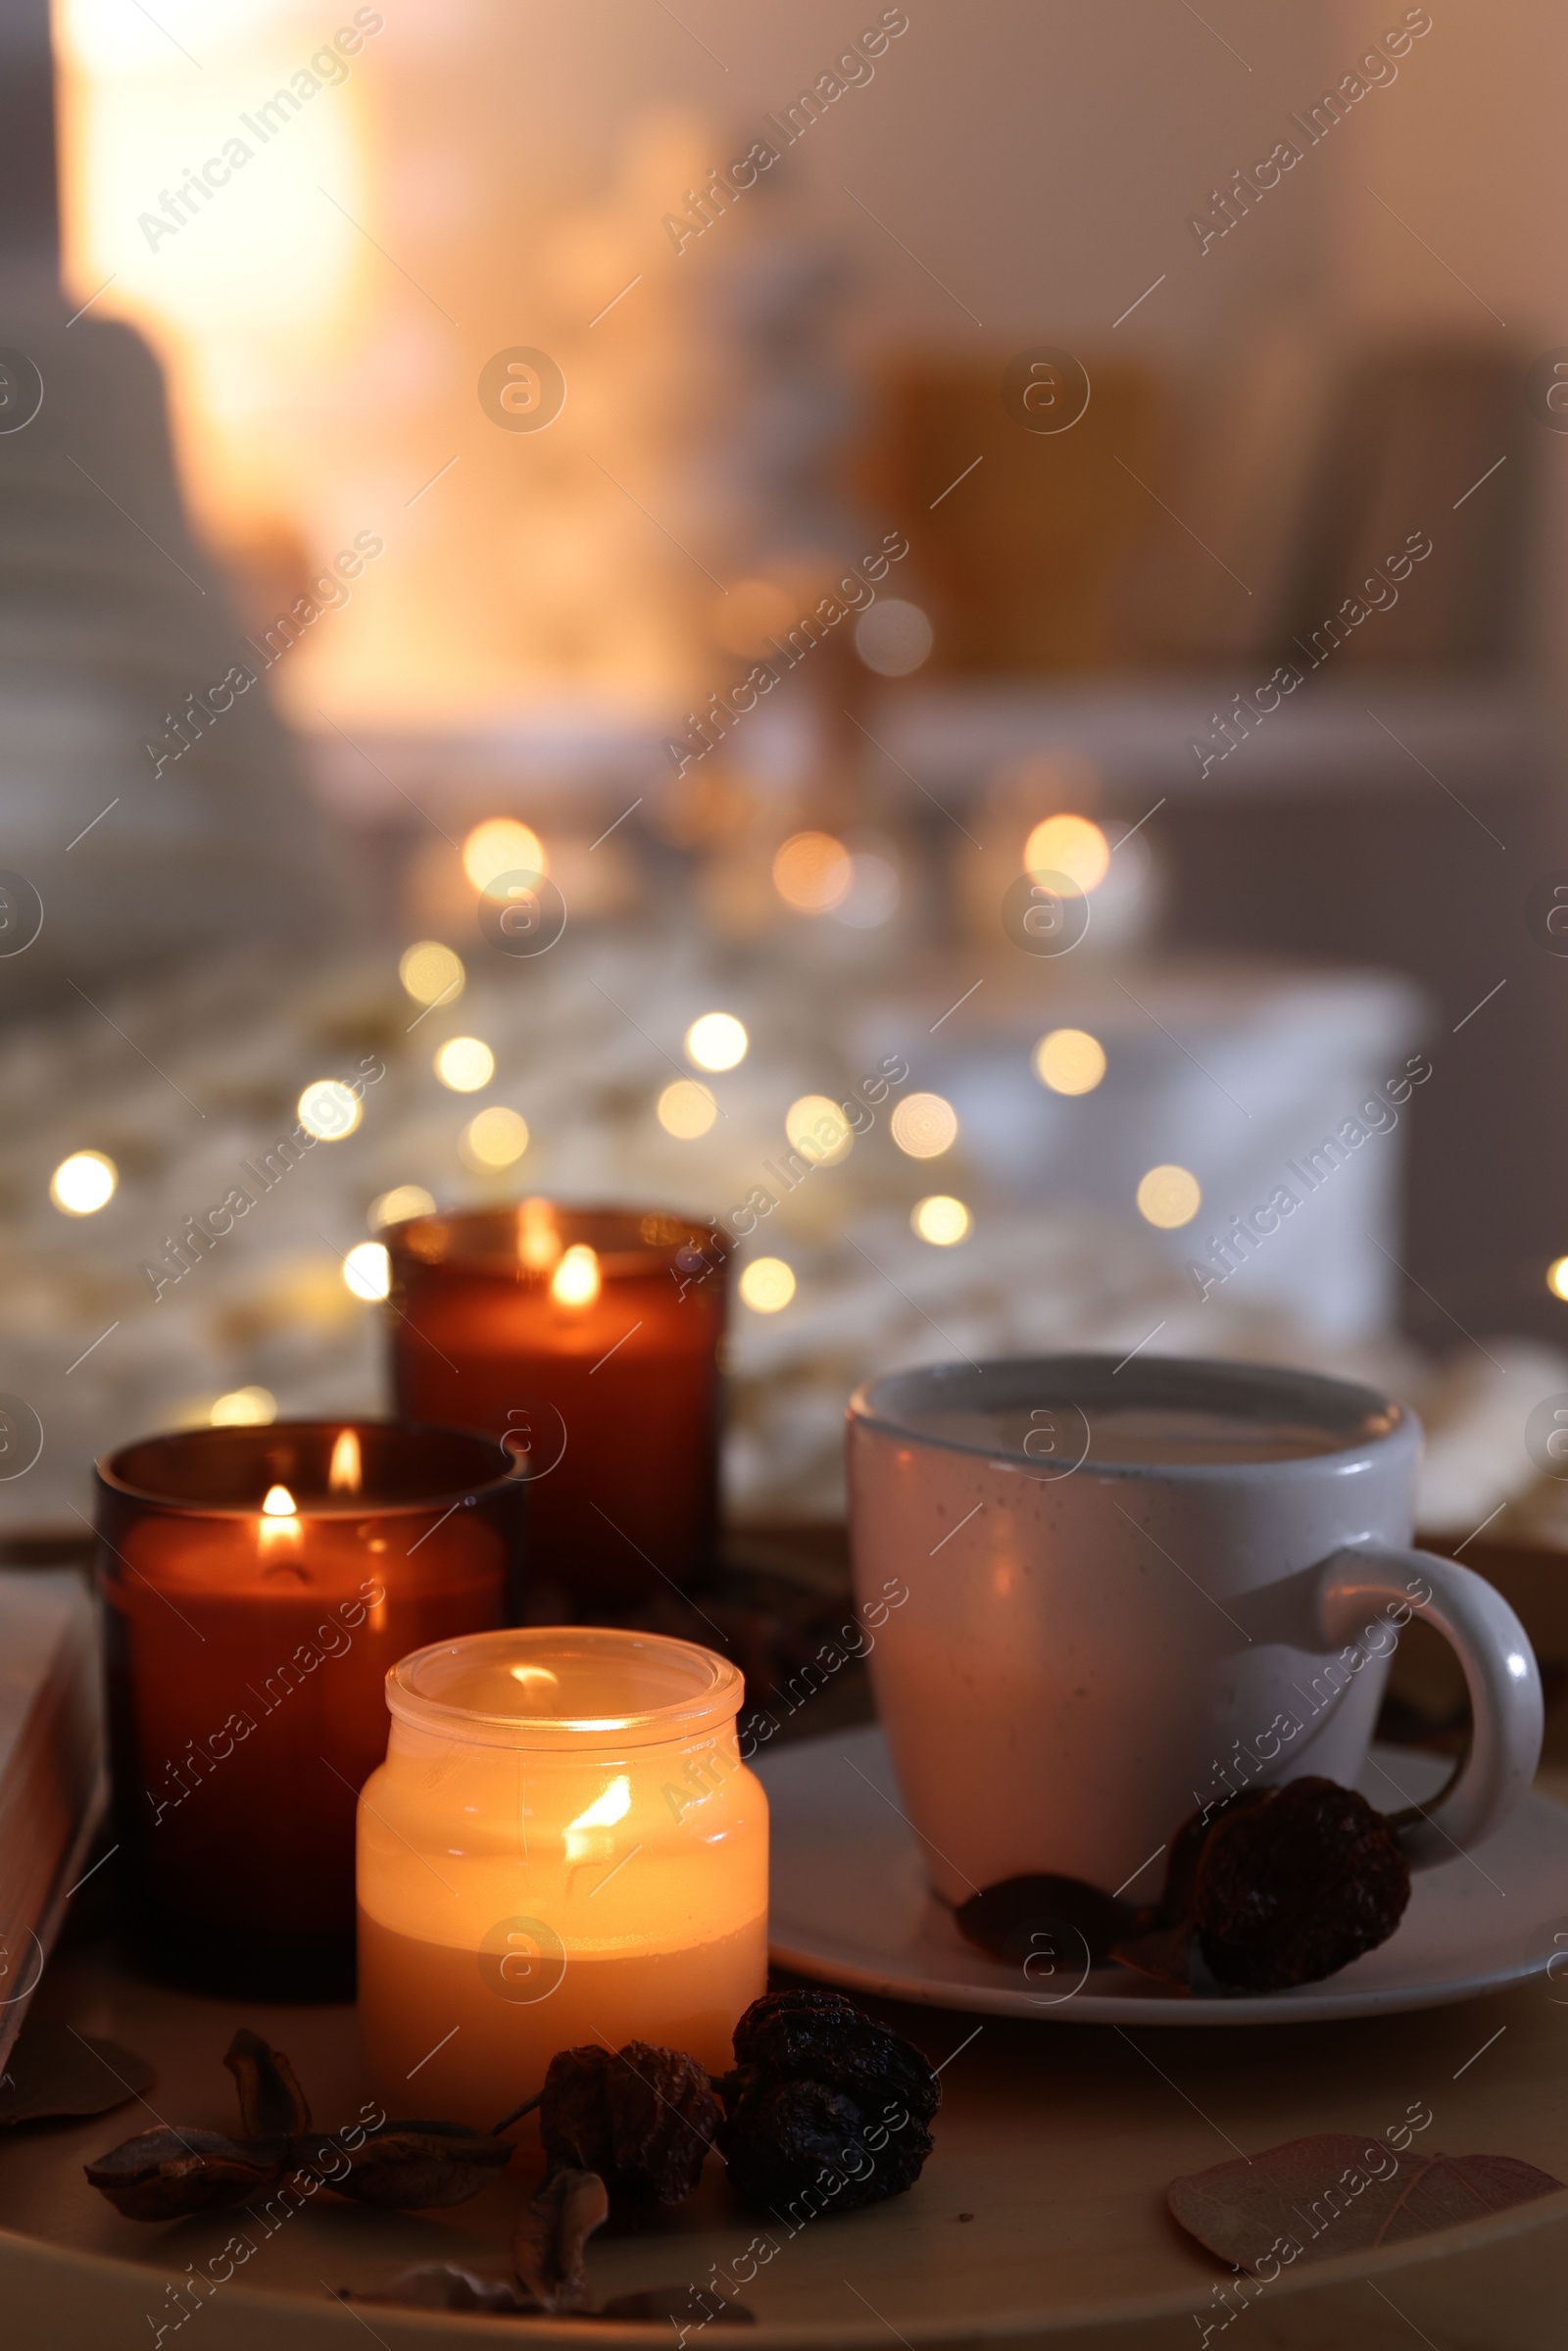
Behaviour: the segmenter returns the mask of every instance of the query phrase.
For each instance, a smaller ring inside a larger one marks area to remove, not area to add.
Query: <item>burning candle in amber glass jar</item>
[[[473,1432],[392,1423],[302,1422],[188,1431],[131,1444],[97,1465],[98,1580],[104,1607],[117,1857],[128,1923],[144,1959],[163,1976],[204,1988],[269,1998],[346,1996],[353,1986],[354,1816],[359,1789],[385,1752],[384,1676],[397,1659],[430,1641],[502,1626],[516,1616],[524,1487],[490,1442]]]
[[[562,2048],[643,2040],[687,2051],[716,2074],[731,2064],[733,2026],[766,1984],[767,1808],[762,1788],[739,1758],[734,1720],[744,1690],[739,1668],[698,1644],[608,1627],[525,1628],[436,1645],[401,1661],[386,1681],[391,1729],[385,1762],[365,1787],[359,1814],[360,2023],[371,2082],[392,2111],[416,2079],[422,2108],[484,2129],[539,2088],[551,2057]]]
[[[719,1397],[718,1349],[725,1314],[726,1246],[716,1229],[663,1212],[564,1206],[535,1199],[502,1209],[416,1218],[388,1232],[393,1280],[388,1318],[397,1404],[402,1412],[487,1430],[528,1466],[530,1494],[530,1588],[539,1613],[600,1616],[638,1599],[660,1580],[687,1583],[709,1556],[714,1532]]]

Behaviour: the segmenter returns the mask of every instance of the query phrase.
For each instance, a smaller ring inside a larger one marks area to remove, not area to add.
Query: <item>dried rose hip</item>
[[[552,2169],[567,2167],[598,2173],[618,2191],[652,2195],[662,2204],[676,2204],[692,2193],[721,2121],[721,2110],[706,2072],[687,2054],[635,2040],[616,2053],[592,2044],[557,2053],[548,2068],[540,2107],[541,2138]]]
[[[738,2067],[716,2084],[726,2110],[718,2139],[733,2183],[750,2201],[769,2209],[849,2212],[883,2200],[911,2187],[933,2146],[927,2127],[941,2100],[941,2083],[916,2049],[838,1994],[802,1990],[763,1995],[742,2017],[733,2037]]]
[[[1186,1903],[1205,1965],[1218,1982],[1232,1988],[1260,1991],[1286,1988],[1325,1978],[1389,1938],[1401,1918],[1411,1893],[1408,1866],[1387,1820],[1356,1792],[1318,1776],[1259,1790],[1212,1815],[1195,1858],[1173,1847],[1172,1875],[1192,1864]],[[1180,1899],[1180,1888],[1168,1885],[1167,1893]]]

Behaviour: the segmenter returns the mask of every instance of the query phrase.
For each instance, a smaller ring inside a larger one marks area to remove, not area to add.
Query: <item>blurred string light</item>
[[[474,889],[481,892],[500,875],[511,872],[548,873],[548,865],[544,846],[534,829],[514,818],[493,818],[480,823],[468,833],[462,848],[464,870]]]
[[[933,626],[924,611],[912,602],[897,598],[881,600],[866,609],[856,622],[855,647],[859,660],[874,672],[887,676],[906,676],[922,666],[932,651],[934,640]]]
[[[311,1083],[300,1096],[297,1106],[300,1124],[318,1140],[339,1140],[351,1135],[361,1122],[362,1106],[360,1100],[348,1086],[337,1080],[323,1079]]]
[[[910,1156],[923,1159],[939,1155],[951,1148],[958,1133],[957,1117],[952,1106],[944,1098],[932,1093],[917,1093],[903,1100],[894,1110],[891,1122],[892,1138],[902,1151]]]
[[[710,1072],[722,1072],[736,1067],[745,1056],[749,1047],[749,1035],[743,1023],[733,1015],[720,1011],[706,1013],[693,1022],[686,1033],[684,1044],[687,1056],[695,1066]]]
[[[399,962],[399,976],[404,989],[414,1001],[423,1005],[455,1001],[462,994],[466,981],[466,966],[453,949],[439,942],[420,941],[406,950]]]
[[[706,1134],[712,1126],[717,1116],[717,1103],[709,1089],[695,1080],[675,1080],[663,1089],[656,1105],[659,1122],[666,1133],[679,1140],[695,1140]]]
[[[1139,1211],[1147,1221],[1160,1229],[1176,1229],[1190,1222],[1201,1204],[1201,1192],[1198,1181],[1189,1170],[1176,1163],[1162,1163],[1148,1170],[1139,1182],[1136,1199]]]
[[[793,1269],[781,1258],[765,1256],[750,1262],[740,1276],[739,1289],[743,1301],[756,1312],[774,1313],[787,1306],[796,1293],[797,1283]]]
[[[118,1185],[118,1171],[112,1159],[97,1151],[85,1150],[71,1154],[55,1168],[49,1184],[49,1197],[58,1210],[74,1216],[85,1216],[102,1208],[113,1197]]]
[[[388,1249],[380,1242],[368,1241],[357,1245],[349,1250],[343,1260],[343,1281],[354,1296],[367,1300],[386,1299],[390,1290],[390,1260]]]
[[[772,880],[779,895],[794,910],[812,914],[830,912],[848,897],[855,880],[853,859],[842,842],[830,834],[808,830],[791,836],[779,848],[772,860]]]
[[[1090,819],[1076,814],[1054,814],[1032,827],[1022,852],[1024,871],[1038,877],[1062,876],[1073,882],[1084,895],[1089,895],[1102,882],[1110,862],[1110,846],[1101,827]]]
[[[270,1425],[276,1417],[276,1399],[266,1387],[252,1385],[221,1395],[212,1403],[207,1417],[211,1426],[219,1427]]]
[[[1036,1046],[1033,1057],[1034,1070],[1044,1086],[1060,1095],[1074,1097],[1090,1093],[1100,1085],[1107,1066],[1103,1048],[1091,1033],[1075,1028],[1061,1028],[1046,1034]]]
[[[936,1195],[927,1197],[916,1203],[910,1218],[911,1227],[918,1237],[934,1246],[945,1247],[956,1245],[966,1238],[972,1228],[972,1218],[964,1202],[952,1196]]]
[[[469,1166],[477,1170],[495,1170],[513,1165],[526,1153],[530,1138],[527,1123],[516,1110],[503,1105],[493,1105],[479,1112],[468,1122],[460,1139],[460,1152]]]
[[[1559,1298],[1568,1299],[1568,1256],[1562,1256],[1553,1261],[1547,1270],[1546,1283],[1549,1290]]]
[[[434,1057],[435,1074],[443,1085],[456,1092],[468,1093],[480,1090],[489,1083],[494,1074],[495,1060],[492,1051],[483,1041],[472,1037],[459,1037],[448,1041],[439,1048]]]
[[[853,1147],[853,1133],[839,1105],[829,1098],[819,1095],[808,1095],[796,1100],[785,1113],[785,1132],[792,1149],[813,1164],[821,1166],[837,1164],[847,1156]]]
[[[846,895],[831,909],[834,920],[853,929],[873,929],[890,920],[899,903],[901,885],[897,866],[887,857],[872,850],[856,850],[850,856],[851,881]]]
[[[368,1220],[373,1231],[405,1220],[433,1213],[436,1205],[434,1197],[421,1186],[407,1184],[394,1187],[376,1198],[370,1204]]]

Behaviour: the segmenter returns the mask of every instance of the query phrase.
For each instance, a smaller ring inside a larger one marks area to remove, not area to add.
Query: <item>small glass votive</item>
[[[718,1350],[724,1328],[728,1244],[716,1228],[662,1211],[564,1206],[534,1198],[505,1208],[418,1217],[387,1231],[393,1282],[387,1317],[397,1406],[412,1417],[453,1421],[487,1431],[527,1463],[530,1481],[530,1587],[536,1616],[612,1616],[666,1582],[684,1585],[708,1562],[715,1535],[720,1396]]]
[[[360,1796],[358,1868],[360,2020],[368,2071],[390,2112],[408,2104],[410,2078],[417,2080],[420,2109],[486,2129],[539,2088],[554,2053],[580,2044],[616,2048],[635,2037],[687,2051],[715,2073],[732,2065],[732,2028],[767,1981],[767,1806],[760,1785],[740,1760],[734,1721],[744,1688],[739,1668],[695,1643],[605,1628],[535,1628],[481,1635],[407,1656],[386,1678],[391,1728],[386,1760]]]
[[[385,1752],[384,1675],[397,1658],[432,1639],[495,1628],[516,1617],[525,1483],[491,1441],[469,1432],[394,1423],[333,1421],[199,1429],[136,1442],[97,1465],[98,1581],[104,1615],[115,1831],[124,1914],[142,1961],[168,1980],[235,1995],[281,1999],[352,1996],[354,1951],[354,1811],[360,1788]]]

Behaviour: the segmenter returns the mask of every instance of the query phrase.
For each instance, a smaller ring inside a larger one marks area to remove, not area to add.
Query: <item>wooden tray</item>
[[[1445,2011],[1355,2023],[1168,2036],[992,2020],[873,2003],[945,2068],[936,2150],[916,2189],[877,2210],[812,2221],[795,2234],[741,2208],[713,2161],[693,2203],[631,2233],[601,2234],[589,2248],[590,2280],[602,2297],[648,2285],[719,2284],[755,2237],[770,2237],[779,2249],[739,2291],[760,2322],[740,2340],[760,2351],[1005,2343],[1146,2351],[1198,2343],[1226,2273],[1169,2222],[1162,2195],[1170,2179],[1311,2131],[1381,2131],[1418,2098],[1432,2106],[1431,2150],[1508,2153],[1568,2177],[1568,1987],[1544,1984]],[[385,2216],[320,2198],[270,2230],[243,2211],[153,2229],[122,2220],[82,2180],[81,2162],[159,2119],[231,2131],[236,2111],[220,2056],[235,2026],[250,2022],[292,2056],[322,2122],[349,2118],[362,2099],[351,2009],[240,2007],[174,1993],[117,1973],[101,1949],[61,1959],[39,1995],[38,2010],[122,2041],[157,2065],[148,2098],[83,2124],[35,2125],[0,2134],[0,2303],[8,2351],[76,2351],[188,2340],[194,2351],[247,2351],[287,2341],[292,2351],[338,2351],[368,2336],[386,2346],[471,2345],[510,2321],[346,2307],[328,2298],[331,2286],[372,2289],[415,2261],[450,2260],[502,2275],[512,2214],[538,2175],[537,2148],[524,2148],[506,2179],[449,2214]],[[1413,2342],[1499,2351],[1559,2351],[1568,2326],[1568,2189],[1539,2203],[1368,2257],[1289,2272],[1247,2311],[1249,2347],[1409,2351]],[[239,2229],[257,2249],[229,2280],[193,2297],[188,2286]],[[583,2347],[580,2325],[523,2322],[527,2339]],[[648,2345],[663,2330],[614,2326],[587,2339]]]

